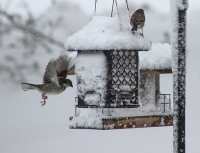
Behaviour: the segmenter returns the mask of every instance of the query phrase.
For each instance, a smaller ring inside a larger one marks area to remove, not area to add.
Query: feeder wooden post
[[[174,140],[174,153],[185,153],[185,106],[186,102],[185,91],[186,84],[185,86],[186,78],[186,20],[187,4],[187,0],[174,0],[173,6],[171,7],[174,7],[173,17],[171,17],[175,19],[173,24],[174,25],[172,33],[173,37],[172,46],[174,54],[173,53],[174,61],[174,111],[174,126],[173,130]]]

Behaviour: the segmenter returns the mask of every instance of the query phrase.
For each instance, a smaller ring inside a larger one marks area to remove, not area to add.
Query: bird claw
[[[44,106],[46,103],[45,99],[44,101],[39,102],[41,103],[41,106]]]
[[[144,37],[143,33],[140,33],[140,36]]]
[[[133,29],[131,29],[132,34],[136,34],[136,31]]]
[[[40,102],[43,107],[46,103],[46,99],[48,99],[48,97],[44,94],[42,94],[42,99],[44,100]]]

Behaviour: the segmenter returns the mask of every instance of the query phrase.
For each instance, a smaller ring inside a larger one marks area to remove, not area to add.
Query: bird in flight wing
[[[53,59],[49,61],[46,67],[45,72],[43,78],[43,83],[41,84],[34,84],[26,83],[22,82],[21,85],[22,85],[22,89],[26,91],[35,89],[42,93],[42,97],[43,101],[41,101],[41,104],[44,105],[46,104],[46,99],[49,98],[45,95],[48,94],[57,94],[61,93],[68,87],[73,87],[72,81],[69,79],[67,79],[67,76],[70,75],[74,74],[74,66],[73,59],[71,58],[67,55],[62,55],[57,58],[58,59]]]

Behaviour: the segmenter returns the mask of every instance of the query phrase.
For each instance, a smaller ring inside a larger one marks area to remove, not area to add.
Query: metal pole
[[[186,101],[185,97],[186,69],[186,21],[187,1],[185,0],[174,0],[174,11],[173,18],[175,19],[173,24],[174,26],[172,35],[174,35],[172,43],[174,62],[173,68],[174,68],[173,72],[174,80],[174,110],[174,124],[173,128],[174,142],[174,153],[185,153],[185,105]]]
[[[178,45],[178,49],[177,70],[175,74],[174,75],[174,82],[175,90],[177,91],[174,91],[176,97],[174,97],[174,147],[175,153],[185,153],[185,73],[186,61],[186,57],[185,50],[186,52],[185,45],[186,41],[185,40],[185,11],[180,11],[179,9],[178,14],[178,19],[179,23],[178,30],[178,37],[179,39],[177,41]]]
[[[166,98],[164,94],[164,114],[166,110],[165,108],[166,106]]]
[[[171,95],[169,95],[169,109],[171,112]]]

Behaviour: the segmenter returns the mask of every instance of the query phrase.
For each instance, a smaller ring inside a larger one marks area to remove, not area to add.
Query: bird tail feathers
[[[21,86],[24,91],[33,90],[37,89],[38,88],[37,85],[32,84],[28,83],[21,83]]]

